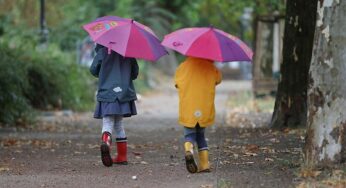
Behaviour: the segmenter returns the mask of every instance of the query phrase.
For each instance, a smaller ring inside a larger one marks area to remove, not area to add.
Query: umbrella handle
[[[111,53],[112,44],[115,44],[115,42],[109,42],[108,49],[108,54],[112,54]]]

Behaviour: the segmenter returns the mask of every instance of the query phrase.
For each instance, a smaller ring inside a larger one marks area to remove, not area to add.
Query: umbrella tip
[[[211,29],[215,28],[214,27],[213,24],[210,24],[209,27]]]
[[[131,23],[135,22],[133,21],[135,20],[131,19]]]

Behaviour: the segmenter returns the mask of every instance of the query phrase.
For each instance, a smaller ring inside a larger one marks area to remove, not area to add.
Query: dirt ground
[[[238,82],[225,81],[217,88],[216,105],[217,118],[215,126],[207,129],[206,135],[209,143],[212,173],[192,174],[186,172],[183,153],[183,129],[177,124],[178,104],[178,95],[172,87],[143,95],[137,105],[138,115],[124,120],[125,129],[128,137],[129,149],[128,153],[129,165],[114,165],[108,168],[103,166],[100,160],[99,146],[101,133],[101,121],[92,118],[92,112],[82,113],[57,113],[52,116],[42,116],[39,123],[30,126],[16,128],[0,127],[0,187],[135,187],[173,187],[177,188],[256,187],[295,187],[302,181],[297,175],[301,157],[301,147],[303,143],[303,132],[298,130],[274,131],[266,127],[270,117],[267,113],[247,114],[250,119],[256,118],[256,124],[263,124],[257,128],[240,128],[236,126],[236,122],[227,123],[227,102],[235,92],[251,89],[251,83],[246,81]]]

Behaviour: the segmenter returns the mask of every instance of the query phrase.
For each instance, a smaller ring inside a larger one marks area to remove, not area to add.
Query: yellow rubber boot
[[[198,169],[197,165],[194,159],[193,152],[193,144],[190,142],[186,142],[184,143],[185,153],[185,158],[186,166],[187,170],[191,173],[196,173]]]
[[[208,150],[201,150],[203,151],[199,151],[199,163],[198,172],[210,172],[209,157],[209,155]]]

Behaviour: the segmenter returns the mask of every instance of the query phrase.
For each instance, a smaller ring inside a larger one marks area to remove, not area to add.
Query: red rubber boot
[[[101,158],[103,165],[107,166],[108,167],[112,166],[112,159],[110,154],[112,139],[111,134],[108,132],[104,132],[102,135],[102,141],[100,149],[101,151]]]
[[[113,163],[116,164],[126,165],[128,164],[127,159],[127,138],[117,138],[116,140],[117,150],[117,154],[116,158],[113,158]]]

